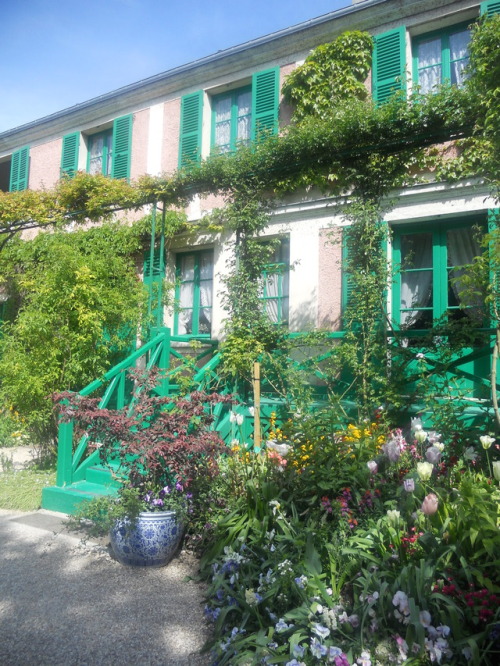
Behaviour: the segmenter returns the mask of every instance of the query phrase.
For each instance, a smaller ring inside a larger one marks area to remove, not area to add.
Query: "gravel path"
[[[0,665],[5,666],[47,665],[54,666],[137,666],[207,666],[211,660],[200,652],[209,632],[203,620],[202,587],[193,581],[186,581],[186,577],[196,575],[196,560],[184,551],[167,566],[159,569],[125,567],[112,559],[105,544],[82,542],[79,537],[67,532],[62,522],[61,514],[42,510],[32,513],[18,513],[0,510]]]

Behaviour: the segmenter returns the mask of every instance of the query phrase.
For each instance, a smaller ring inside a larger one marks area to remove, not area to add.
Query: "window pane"
[[[433,315],[433,300],[432,285],[433,281],[432,244],[432,233],[423,233],[421,234],[409,234],[401,237],[401,262],[402,266],[401,279],[400,322],[404,328],[425,328],[432,323]]]
[[[422,233],[420,234],[410,234],[401,236],[401,261],[403,269],[413,268],[417,269],[428,268],[432,268],[432,233]]]
[[[180,289],[179,304],[180,308],[193,307],[194,291],[194,282],[189,282],[181,285]]]
[[[181,281],[190,281],[194,280],[194,276],[195,258],[191,253],[187,255],[182,255],[181,260]]]
[[[213,258],[211,253],[209,254],[202,254],[200,260],[200,278],[203,280],[208,279],[212,279],[213,271]]]
[[[225,121],[216,125],[215,134],[215,145],[219,147],[223,153],[224,151],[230,149],[231,129],[231,121]]]
[[[243,143],[247,144],[250,140],[251,122],[250,116],[246,116],[248,117],[243,117],[238,119],[237,128],[237,142]]]
[[[192,332],[192,310],[187,310],[179,312],[178,321],[178,335],[190,335]]]
[[[468,58],[468,46],[470,39],[470,30],[465,30],[449,35],[450,56],[450,60],[455,60],[459,59]]]
[[[216,123],[227,120],[230,120],[231,114],[231,96],[227,96],[229,97],[219,98],[215,103],[215,119]]]
[[[102,159],[104,142],[103,135],[99,135],[97,136],[89,138],[89,173],[93,175],[93,174],[102,173]]]
[[[447,235],[447,254],[448,304],[448,309],[459,309],[461,305],[467,307],[467,311],[454,312],[453,318],[466,316],[481,319],[483,315],[482,310],[483,299],[480,294],[468,294],[462,295],[464,288],[461,282],[461,278],[467,271],[459,267],[471,263],[474,257],[481,253],[481,249],[476,239],[474,231],[471,227],[448,230]]]
[[[198,330],[198,334],[210,334],[211,330],[211,309],[206,308],[202,308],[199,315]]]
[[[465,30],[453,34],[449,36],[450,54],[450,77],[451,83],[460,86],[462,85],[466,77],[465,73],[465,69],[469,61],[468,54],[468,46],[470,39],[470,30]]]
[[[237,94],[236,102],[238,110],[238,116],[247,115],[251,112],[251,91],[245,91]]]
[[[434,86],[441,84],[441,63],[442,59],[441,52],[441,38],[436,38],[420,43],[417,48],[417,54],[419,74],[419,84],[422,93],[426,93],[432,90]]]
[[[419,43],[417,54],[419,68],[433,66],[441,63],[441,38],[436,38]]]

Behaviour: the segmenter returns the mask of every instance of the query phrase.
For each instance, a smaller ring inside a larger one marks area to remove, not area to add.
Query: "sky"
[[[172,68],[352,4],[350,0],[163,0],[0,0],[0,23],[2,30],[0,45],[0,132],[13,128]]]

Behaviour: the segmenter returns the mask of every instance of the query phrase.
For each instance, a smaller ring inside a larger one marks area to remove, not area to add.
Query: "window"
[[[212,107],[212,147],[221,152],[228,152],[233,151],[240,145],[249,145],[251,134],[251,87],[246,87],[213,98]]]
[[[112,130],[89,136],[88,141],[88,157],[87,172],[93,175],[96,174],[111,175],[112,167]]]
[[[289,313],[289,239],[282,239],[279,245],[274,252],[269,263],[266,266],[262,274],[262,291],[261,300],[263,301],[265,310],[271,322],[278,324],[287,324]]]
[[[467,317],[474,319],[481,317],[481,301],[475,306],[469,303],[466,308],[461,308],[460,277],[465,272],[459,267],[472,261],[481,251],[475,236],[475,231],[470,224],[440,226],[435,225],[422,229],[408,228],[396,230],[394,236],[393,259],[394,265],[400,268],[395,280],[393,290],[393,314],[396,324],[403,329],[429,329],[434,321],[445,315],[451,320]]]
[[[276,134],[278,129],[279,89],[279,66],[253,74],[251,86],[235,89],[223,94],[214,95],[212,99],[211,145],[222,152],[228,152],[236,149],[239,144],[247,144],[251,141],[258,141],[262,134]],[[181,110],[179,152],[179,168],[187,168],[201,161],[202,151],[203,107],[205,94],[202,90],[183,96],[181,100]]]
[[[470,31],[466,25],[462,24],[448,29],[428,34],[413,40],[413,78],[414,84],[420,86],[420,92],[424,94],[430,92],[437,86],[445,82],[461,86],[465,79],[465,69],[469,61],[468,46],[470,39]]]
[[[118,179],[129,179],[130,171],[132,136],[132,114],[115,119],[112,128],[86,137],[88,150],[87,161],[87,171],[91,174],[103,174]],[[63,142],[62,170],[67,172],[71,175],[76,170],[78,157],[77,144],[74,148],[75,135],[68,135]]]
[[[213,250],[205,250],[196,252],[179,254],[177,258],[176,277],[177,277],[176,298],[178,306],[174,322],[174,335],[204,335],[208,336],[211,334],[212,316],[213,261]]]

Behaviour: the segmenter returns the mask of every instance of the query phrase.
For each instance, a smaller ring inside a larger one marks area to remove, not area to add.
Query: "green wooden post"
[[[126,371],[122,370],[120,374],[119,383],[117,389],[117,409],[121,409],[125,406],[125,401]]]
[[[159,363],[159,368],[165,373],[161,385],[161,395],[164,397],[169,395],[170,391],[170,381],[167,373],[170,368],[171,342],[171,332],[170,328],[166,327],[162,329],[164,331],[164,335]]]
[[[153,277],[154,273],[154,263],[155,245],[156,223],[156,210],[157,206],[156,201],[153,206],[152,219],[151,241],[150,246],[149,278],[148,301],[148,308],[147,313],[149,322],[152,310]]]
[[[157,318],[156,323],[157,327],[161,327],[163,324],[163,312],[162,297],[164,273],[164,259],[165,237],[165,226],[166,206],[163,202],[162,222],[161,224],[160,247],[159,267],[160,277],[157,293],[158,294],[157,303]]]
[[[56,481],[56,485],[60,487],[67,485],[71,485],[72,481],[72,454],[73,432],[73,421],[68,422],[60,422],[59,426],[58,445],[58,455]]]

